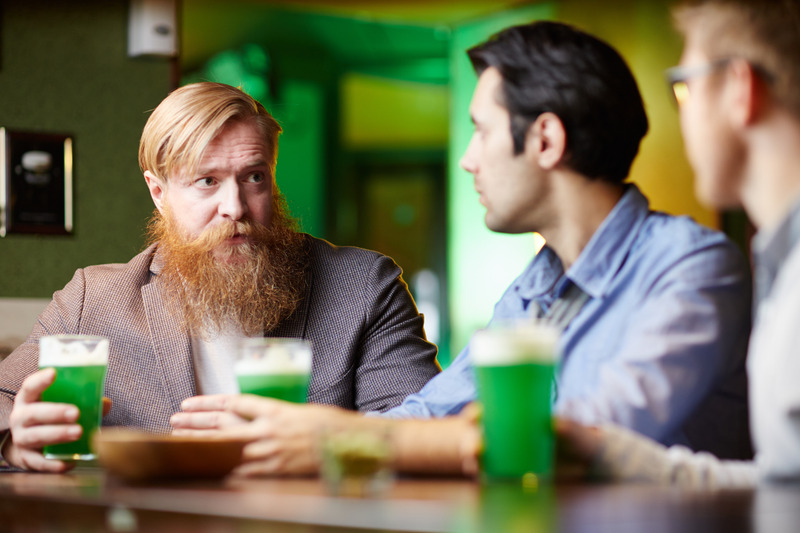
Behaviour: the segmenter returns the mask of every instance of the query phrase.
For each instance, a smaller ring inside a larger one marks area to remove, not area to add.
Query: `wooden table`
[[[635,485],[557,485],[530,492],[508,485],[486,485],[463,479],[397,479],[384,496],[373,498],[331,497],[318,479],[237,479],[130,485],[110,477],[98,469],[85,469],[62,475],[19,473],[0,473],[0,532],[91,532],[95,531],[195,533],[233,533],[265,531],[368,531],[525,532],[691,532],[800,531],[800,486],[771,486],[752,491],[691,492],[670,488]]]

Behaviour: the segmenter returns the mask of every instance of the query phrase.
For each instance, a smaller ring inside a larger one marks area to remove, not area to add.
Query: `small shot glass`
[[[329,492],[335,496],[357,498],[372,498],[384,496],[393,482],[391,433],[388,428],[362,428],[339,429],[323,428],[320,439],[321,465],[322,478]]]

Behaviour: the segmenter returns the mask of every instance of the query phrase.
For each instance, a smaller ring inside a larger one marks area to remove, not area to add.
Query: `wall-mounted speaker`
[[[149,56],[176,57],[178,48],[176,0],[130,0],[130,6],[128,30],[128,57]]]

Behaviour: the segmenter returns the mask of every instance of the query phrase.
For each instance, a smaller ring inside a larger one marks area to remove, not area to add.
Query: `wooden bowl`
[[[160,479],[220,478],[225,476],[241,462],[242,449],[250,441],[239,439],[230,439],[210,437],[183,437],[147,433],[126,429],[107,428],[95,434],[93,442],[99,463],[110,473],[118,477],[133,481]]]

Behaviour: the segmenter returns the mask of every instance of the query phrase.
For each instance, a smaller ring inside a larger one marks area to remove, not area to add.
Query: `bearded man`
[[[274,181],[279,125],[259,103],[235,87],[208,82],[189,85],[174,91],[153,111],[142,133],[138,159],[156,209],[150,228],[150,245],[128,263],[81,268],[63,290],[56,292],[25,343],[0,364],[0,456],[13,466],[38,471],[63,472],[70,464],[45,458],[40,451],[45,445],[76,440],[81,433],[76,406],[39,401],[42,393],[55,379],[53,369],[38,370],[38,338],[55,334],[84,334],[106,336],[110,342],[105,394],[113,404],[102,423],[166,433],[182,401],[195,395],[239,392],[232,370],[235,344],[240,338],[264,336],[305,338],[313,344],[312,374],[307,401],[362,411],[384,411],[400,403],[405,396],[420,389],[438,370],[435,347],[424,339],[423,323],[397,265],[387,256],[356,248],[338,247],[296,231]]]

